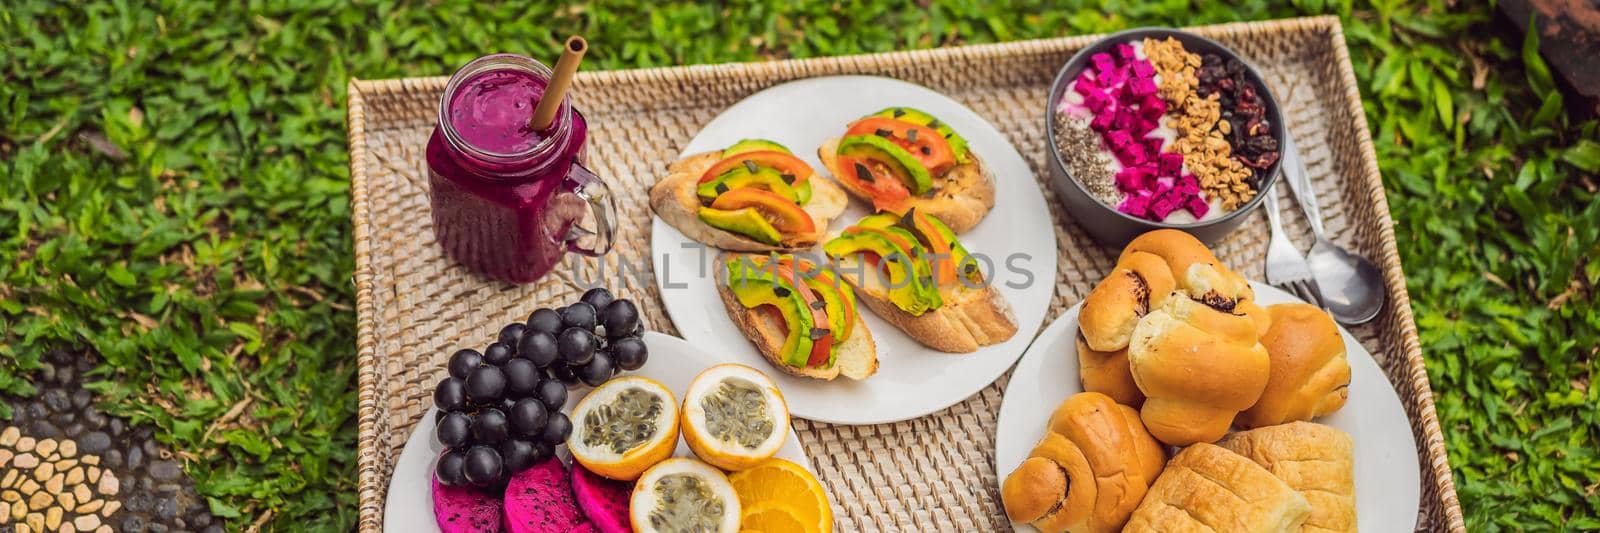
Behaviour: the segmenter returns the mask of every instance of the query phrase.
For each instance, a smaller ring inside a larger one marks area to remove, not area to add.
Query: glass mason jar
[[[496,54],[475,59],[453,74],[441,99],[436,125],[427,145],[431,209],[436,237],[447,255],[472,270],[514,284],[532,283],[548,273],[568,251],[596,257],[609,251],[614,235],[615,206],[606,184],[584,166],[587,129],[585,119],[565,97],[550,127],[536,132],[529,123],[551,75],[550,69],[534,59],[514,54]]]

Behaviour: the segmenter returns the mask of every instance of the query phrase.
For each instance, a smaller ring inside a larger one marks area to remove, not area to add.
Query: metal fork
[[[1271,233],[1265,267],[1265,276],[1268,283],[1290,292],[1302,299],[1319,307],[1325,307],[1321,297],[1321,292],[1311,272],[1310,266],[1306,258],[1291,242],[1282,227],[1276,190],[1263,191],[1263,206],[1267,212]]]

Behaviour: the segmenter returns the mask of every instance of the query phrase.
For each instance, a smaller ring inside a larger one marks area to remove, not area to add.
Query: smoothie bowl
[[[1078,52],[1062,69],[1053,84],[1045,115],[1052,185],[1067,210],[1093,238],[1106,245],[1121,246],[1139,234],[1159,228],[1181,228],[1209,244],[1238,226],[1278,177],[1284,132],[1279,107],[1259,74],[1236,54],[1214,41],[1176,30],[1146,28],[1115,33]]]

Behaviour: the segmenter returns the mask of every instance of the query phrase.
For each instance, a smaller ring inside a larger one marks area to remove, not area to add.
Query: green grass
[[[350,5],[337,1],[249,2],[46,2],[20,0],[0,15],[0,381],[0,391],[30,395],[30,372],[48,349],[94,352],[103,357],[95,386],[108,410],[155,427],[159,439],[181,452],[212,510],[238,529],[258,522],[275,529],[349,530],[356,518],[353,266],[343,105],[346,79],[438,75],[486,51],[516,51],[549,58],[569,32],[590,37],[590,68],[617,68],[842,54],[1090,33],[1148,24],[1179,25],[1329,12],[1342,15],[1393,211],[1418,325],[1462,501],[1473,531],[1600,529],[1597,362],[1600,211],[1598,123],[1569,118],[1542,62],[1527,44],[1495,29],[1490,8],[1475,2],[1322,1],[1150,2],[936,1],[926,8],[888,8],[861,1],[795,6],[781,1],[646,5],[638,0],[566,6],[441,1],[422,6]]]

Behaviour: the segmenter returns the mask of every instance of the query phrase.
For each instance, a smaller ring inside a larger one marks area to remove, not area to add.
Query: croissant
[[[1353,440],[1349,435],[1331,426],[1306,422],[1294,422],[1230,434],[1217,444],[1258,464],[1296,490],[1308,501],[1311,510],[1300,532],[1353,532],[1357,531],[1354,491]]]
[[[1127,533],[1161,532],[1166,533],[1257,533],[1298,531],[1310,513],[1310,506],[1305,497],[1268,471],[1245,457],[1211,444],[1197,443],[1184,449],[1171,460],[1131,516],[1123,531]]]

